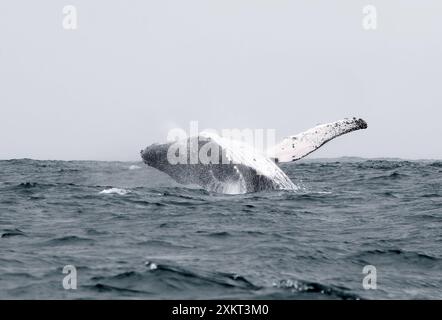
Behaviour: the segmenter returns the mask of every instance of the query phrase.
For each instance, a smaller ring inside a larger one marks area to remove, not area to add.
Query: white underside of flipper
[[[299,160],[319,148],[327,142],[339,136],[356,130],[368,128],[365,120],[353,118],[351,119],[345,119],[330,123],[319,125],[299,134],[291,136],[285,138],[279,143],[267,151],[268,156],[278,162],[289,162]]]

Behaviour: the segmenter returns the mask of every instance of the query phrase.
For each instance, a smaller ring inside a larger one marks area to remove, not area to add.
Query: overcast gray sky
[[[188,128],[190,120],[198,120],[201,128],[275,128],[278,137],[297,133],[318,124],[350,116],[363,117],[370,128],[337,139],[316,152],[315,157],[355,156],[372,157],[442,158],[442,88],[442,2],[438,0],[351,1],[347,0],[286,1],[280,0],[171,0],[167,1],[139,0],[124,1],[110,0],[0,1],[0,158],[139,160],[139,150],[151,143],[165,141],[168,130],[174,127]],[[64,30],[62,7],[71,4],[78,9],[78,30]],[[362,8],[369,4],[377,6],[377,30],[364,30]]]

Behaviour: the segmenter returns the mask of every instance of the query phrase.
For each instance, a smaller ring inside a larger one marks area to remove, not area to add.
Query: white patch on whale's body
[[[239,164],[255,170],[258,175],[265,176],[274,183],[274,189],[285,190],[297,190],[297,187],[283,171],[270,159],[257,150],[241,141],[224,138],[212,132],[203,132],[199,135],[211,140],[220,146],[225,153],[227,159],[234,164],[234,168],[238,176],[234,181],[228,181],[222,183],[225,185],[221,188],[225,190],[223,193],[235,194],[248,192],[244,175],[235,164]]]

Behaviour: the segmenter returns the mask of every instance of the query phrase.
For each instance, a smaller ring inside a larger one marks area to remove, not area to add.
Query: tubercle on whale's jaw
[[[143,162],[148,165],[148,164],[145,158],[144,159],[144,154],[146,149],[141,149],[140,152],[140,156]]]
[[[144,150],[143,148],[141,151],[140,149],[140,156],[144,163],[144,156],[143,158]]]

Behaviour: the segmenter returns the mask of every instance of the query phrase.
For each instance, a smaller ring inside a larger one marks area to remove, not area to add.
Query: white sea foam
[[[152,262],[148,261],[146,262],[145,263],[146,267],[147,267],[151,270],[156,270],[158,268],[156,264]]]
[[[118,188],[110,188],[101,191],[100,194],[113,194],[124,195],[130,192],[129,190]]]
[[[129,168],[129,170],[136,170],[142,168],[139,166],[135,165],[131,165]]]
[[[246,188],[242,185],[241,181],[234,181],[232,182],[225,182],[223,185],[223,190],[222,188],[223,193],[232,195],[237,194],[243,194],[247,192]]]

